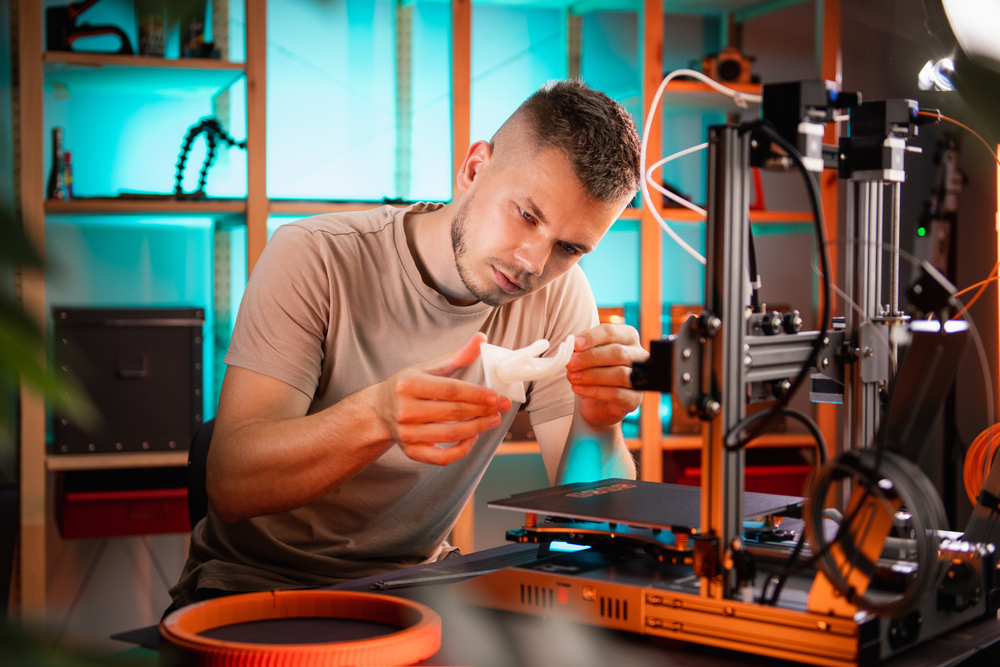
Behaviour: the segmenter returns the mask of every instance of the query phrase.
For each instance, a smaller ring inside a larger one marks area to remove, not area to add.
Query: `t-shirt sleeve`
[[[547,328],[546,337],[551,343],[550,351],[543,356],[553,355],[558,347],[570,334],[581,334],[599,323],[596,305],[588,282],[581,268],[577,264],[559,281],[552,283],[549,287],[559,287],[552,291],[546,305]],[[528,389],[526,408],[533,426],[562,417],[573,414],[575,407],[575,396],[564,372],[560,372],[552,378],[531,383]]]
[[[310,231],[292,223],[278,228],[267,244],[251,275],[242,299],[225,363],[255,371],[283,381],[312,398],[317,388],[321,373],[331,305],[330,276],[315,237]]]

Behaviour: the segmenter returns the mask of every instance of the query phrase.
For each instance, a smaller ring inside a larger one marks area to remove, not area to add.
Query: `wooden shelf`
[[[478,6],[500,6],[518,8],[557,9],[567,9],[578,15],[593,11],[638,11],[641,6],[641,0],[474,0],[473,5]],[[445,4],[449,0],[421,0],[427,2]],[[417,0],[403,0],[403,6],[412,4]]]
[[[117,93],[146,97],[160,97],[183,98],[211,96],[227,89],[244,76],[244,64],[205,58],[166,59],[146,56],[64,52],[46,52],[42,55],[46,87],[60,83],[70,95],[75,91],[93,91]]]
[[[44,202],[46,214],[146,214],[169,215],[214,214],[241,214],[246,212],[246,201],[242,199],[179,200],[135,199],[112,197],[96,197],[63,201],[53,200]],[[359,202],[308,200],[270,200],[269,211],[271,215],[311,215],[370,210],[387,205],[382,202]],[[812,213],[804,211],[750,211],[750,219],[755,224],[790,224],[800,223],[809,224],[813,222]],[[696,212],[683,208],[663,208],[661,212],[665,220],[679,222],[699,222],[703,220]],[[619,217],[620,220],[640,220],[642,213],[642,208],[626,208]],[[392,203],[393,206],[404,207],[409,203]]]
[[[206,58],[181,58],[171,59],[151,56],[55,51],[47,51],[42,54],[44,63],[82,66],[92,68],[115,67],[179,69],[226,70],[243,71],[245,63]]]
[[[509,455],[536,454],[540,453],[539,447],[537,441],[518,441],[510,440],[502,443],[496,453],[498,455]]]
[[[270,200],[269,210],[272,215],[315,215],[327,213],[333,213],[363,211],[375,209],[387,205],[387,202],[375,201],[358,201],[354,202],[344,201],[302,200]],[[391,203],[392,206],[401,207],[409,206],[411,203]]]
[[[510,7],[568,9],[575,14],[583,14],[593,11],[639,11],[642,6],[641,0],[474,0],[474,5],[494,5]],[[769,0],[664,0],[664,8],[667,13],[676,14],[707,14],[712,15],[739,10],[748,11],[757,6],[764,7],[760,12],[767,12],[769,6],[775,4]],[[444,3],[448,0],[422,0],[426,2]],[[403,6],[411,4],[416,0],[403,0]]]
[[[45,459],[47,471],[74,471],[142,468],[187,467],[188,450],[174,451],[92,454],[47,455]]]
[[[778,224],[799,223],[808,224],[812,224],[814,220],[813,214],[808,211],[757,211],[751,210],[749,214],[752,224],[767,224],[771,223]]]
[[[97,197],[68,200],[49,200],[45,202],[45,213],[64,215],[116,215],[133,214],[170,215],[240,214],[246,213],[246,201],[242,199],[174,200],[164,199],[135,199],[112,197]]]
[[[807,211],[782,211],[750,210],[750,219],[753,224],[811,224],[814,219],[812,213]],[[688,223],[702,222],[706,219],[691,209],[678,207],[676,208],[661,208],[660,212],[665,221],[670,221]],[[627,212],[639,209],[626,209]],[[624,213],[620,218],[625,218]]]
[[[502,443],[497,451],[497,455],[505,455],[536,454],[540,452],[537,441],[518,441],[510,440]],[[637,451],[641,449],[641,441],[637,439],[632,439],[626,438],[626,444],[630,451]]]
[[[762,436],[748,444],[747,448],[781,448],[808,447],[815,446],[815,440],[809,434],[783,434],[777,433]],[[662,440],[662,449],[667,451],[696,450],[702,448],[702,436],[698,434],[673,434],[664,436]]]
[[[745,111],[736,105],[732,98],[699,81],[694,81],[687,79],[678,79],[670,82],[664,91],[661,100],[664,107],[683,108],[719,109],[737,113]],[[763,87],[759,84],[748,84],[722,83],[727,87],[749,95],[760,95]],[[759,108],[759,102],[748,102],[750,110]]]

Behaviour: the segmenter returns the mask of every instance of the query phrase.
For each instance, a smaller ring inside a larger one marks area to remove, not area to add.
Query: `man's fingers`
[[[473,363],[480,355],[480,345],[486,341],[486,335],[478,331],[467,343],[449,355],[428,367],[427,372],[433,375],[449,377],[460,369]]]
[[[399,400],[394,415],[397,422],[401,424],[420,424],[434,422],[450,422],[461,421],[478,417],[486,417],[494,414],[508,412],[512,406],[509,403],[509,399],[505,399],[498,404],[491,405],[476,403],[449,401],[413,399]]]
[[[464,457],[469,453],[477,438],[472,436],[448,447],[441,447],[431,443],[399,444],[405,455],[415,461],[435,465],[446,466]]]
[[[396,382],[395,389],[397,395],[410,398],[473,403],[494,406],[498,406],[503,402],[501,397],[493,390],[467,382],[447,377],[441,377],[419,373],[411,373],[399,378]]]
[[[457,422],[440,422],[417,424],[397,424],[396,440],[407,443],[420,442],[446,443],[459,441],[479,434],[498,426],[501,420],[499,414],[488,417],[480,417]]]
[[[649,353],[642,348],[618,344],[605,344],[582,351],[575,351],[566,367],[570,371],[582,370],[590,368],[609,366],[625,366],[630,367],[633,361],[643,361],[649,358]]]
[[[640,339],[636,330],[628,325],[604,323],[575,336],[575,351],[583,351],[598,346],[616,343],[641,347]]]
[[[568,380],[574,385],[590,385],[620,387],[628,389],[632,389],[630,377],[631,369],[624,366],[609,366],[588,369],[581,371],[571,371],[567,373]]]

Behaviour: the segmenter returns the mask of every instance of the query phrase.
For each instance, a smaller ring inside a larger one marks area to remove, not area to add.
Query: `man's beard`
[[[468,267],[464,264],[468,251],[465,240],[466,228],[471,200],[471,196],[462,203],[452,221],[451,230],[451,237],[456,266],[459,276],[464,286],[475,298],[492,307],[500,307],[517,298],[478,288],[474,283]]]

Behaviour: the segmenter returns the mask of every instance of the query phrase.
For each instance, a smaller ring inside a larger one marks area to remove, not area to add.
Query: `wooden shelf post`
[[[451,174],[452,178],[453,196],[457,193],[455,179],[458,170],[462,164],[471,141],[471,35],[472,5],[471,0],[452,0],[451,6],[452,16],[452,55],[451,59],[452,77],[452,133],[453,155]]]
[[[251,273],[267,242],[267,223],[269,208],[266,179],[266,128],[267,26],[267,0],[246,0],[246,62],[245,66],[247,105],[247,159],[248,185],[246,211],[247,239],[247,271]]]
[[[16,20],[18,76],[17,101],[18,189],[20,218],[27,235],[44,258],[45,251],[44,214],[45,191],[43,117],[42,10],[39,2],[18,2]],[[46,597],[46,553],[45,546],[46,506],[45,435],[46,425],[44,397],[22,384],[21,401],[19,486],[20,490],[20,537],[19,564],[20,612],[22,619],[40,622],[44,620]],[[44,274],[37,271],[22,271],[20,284],[24,310],[44,331],[46,322]],[[44,359],[44,346],[38,353]]]
[[[451,110],[453,155],[451,174],[453,191],[453,198],[457,193],[456,174],[462,164],[471,141],[471,35],[472,5],[471,0],[452,0],[451,5],[452,51],[451,64],[452,86],[452,106]],[[451,543],[460,549],[463,554],[471,553],[474,549],[474,516],[475,494],[472,494],[452,531]]]
[[[651,340],[659,339],[662,333],[661,319],[662,311],[660,283],[661,279],[661,230],[651,212],[643,207],[641,221],[641,251],[640,340],[647,346]],[[642,96],[644,113],[649,109],[656,91],[662,79],[662,60],[664,25],[663,0],[644,0],[642,18]],[[640,415],[640,429],[641,451],[639,465],[640,479],[648,481],[662,481],[662,426],[659,414],[660,393],[645,392]],[[652,164],[659,160],[662,152],[662,132],[661,113],[652,122],[647,145],[647,164]]]

